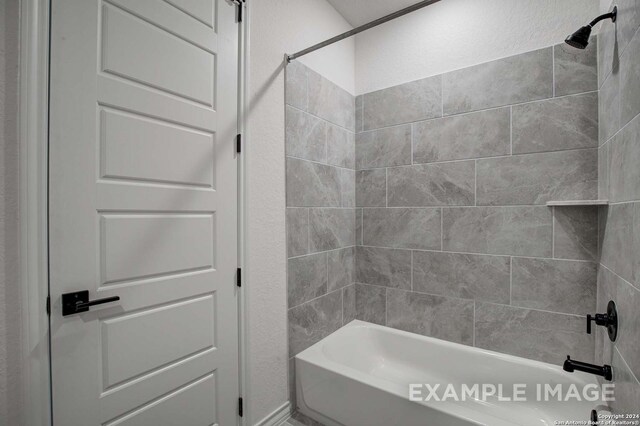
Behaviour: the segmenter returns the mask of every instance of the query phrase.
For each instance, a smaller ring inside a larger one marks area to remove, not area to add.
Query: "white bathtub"
[[[566,373],[558,366],[439,340],[359,321],[354,321],[295,356],[296,372],[297,402],[300,410],[306,415],[329,426],[391,426],[448,426],[477,425],[500,426],[527,425],[553,425],[556,420],[588,420],[590,412],[600,402],[578,401],[536,401],[537,384],[561,385],[566,389],[573,383],[581,390],[584,385],[598,383],[594,377],[581,373]],[[528,402],[500,401],[495,397],[486,400],[444,401],[409,401],[409,383],[441,384],[441,391],[450,383],[457,389],[464,383],[470,386],[476,383],[503,384],[503,398],[512,397],[513,384],[527,385]],[[581,354],[570,354],[580,360]]]

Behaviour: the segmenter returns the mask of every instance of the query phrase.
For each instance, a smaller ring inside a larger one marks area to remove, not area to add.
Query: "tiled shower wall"
[[[286,169],[288,281],[289,361],[291,401],[295,401],[293,356],[352,320],[355,315],[354,263],[355,257],[355,100],[353,96],[318,74],[297,62],[293,62],[286,67]]]
[[[585,333],[585,315],[596,311],[597,211],[595,207],[546,207],[546,202],[554,200],[588,200],[597,198],[598,112],[597,42],[594,38],[586,51],[558,45],[365,94],[356,98],[356,205],[357,235],[355,284],[356,318],[363,320],[473,346],[559,364],[568,355],[588,363],[594,360],[594,337]]]
[[[616,410],[630,412],[640,405],[640,261],[640,117],[640,46],[638,5],[630,0],[620,6],[618,27],[610,27],[584,51],[559,45],[378,91],[354,98],[298,62],[287,66],[287,206],[290,367],[291,388],[294,392],[293,356],[355,318],[457,342],[559,364],[568,353],[578,360],[612,363],[618,388]],[[617,345],[610,344],[599,328],[595,340],[585,333],[585,314],[596,312],[596,292],[598,312],[604,312],[607,300],[615,296],[622,318]],[[593,199],[610,198],[611,207],[546,207],[546,201]]]
[[[616,399],[613,407],[617,413],[637,413],[640,408],[640,314],[640,115],[640,23],[640,1],[622,0],[618,2],[618,19],[615,26],[607,22],[602,28],[598,50],[600,99],[600,149],[599,153],[600,173],[600,197],[610,199],[610,205],[600,210],[600,237],[601,253],[598,277],[597,312],[605,312],[608,301],[612,299],[616,302],[620,320],[618,335],[615,343],[611,342],[600,326],[596,336],[596,361],[613,365]]]

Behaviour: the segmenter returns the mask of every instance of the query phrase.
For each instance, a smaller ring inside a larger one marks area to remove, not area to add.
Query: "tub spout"
[[[606,365],[600,366],[579,361],[571,360],[569,354],[563,365],[563,370],[569,372],[580,371],[604,377],[606,380],[611,381],[612,379],[612,368],[610,365]]]

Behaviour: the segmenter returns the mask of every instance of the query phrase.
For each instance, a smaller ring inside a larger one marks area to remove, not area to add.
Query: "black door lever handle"
[[[89,290],[77,291],[79,292],[66,293],[62,295],[62,315],[66,316],[78,313],[89,311],[89,307],[113,302],[120,300],[119,296],[110,297],[89,301]]]

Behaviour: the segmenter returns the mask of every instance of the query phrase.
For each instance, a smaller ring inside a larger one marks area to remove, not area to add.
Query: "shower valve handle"
[[[609,301],[607,308],[607,312],[602,314],[597,313],[593,315],[588,314],[586,317],[587,321],[587,334],[592,334],[592,322],[595,322],[596,325],[606,327],[609,337],[611,341],[615,341],[617,336],[618,321],[618,317],[615,302]]]

